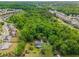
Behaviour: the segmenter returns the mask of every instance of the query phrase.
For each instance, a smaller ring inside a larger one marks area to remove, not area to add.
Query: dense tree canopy
[[[59,11],[64,13],[68,15],[72,14],[73,15],[79,15],[79,7],[77,6],[73,7],[75,6],[64,6],[62,7],[57,7],[56,9]]]
[[[47,13],[47,9],[40,9],[42,10],[38,9],[34,9],[32,10],[24,10],[24,12],[18,13],[14,15],[11,17],[10,17],[9,21],[13,22],[17,27],[19,30],[20,28],[20,40],[22,40],[26,42],[34,41],[36,39],[40,39],[45,40],[49,42],[51,44],[53,53],[51,54],[56,53],[56,51],[60,53],[62,55],[74,55],[74,54],[78,55],[79,53],[79,42],[78,44],[79,40],[79,31],[77,29],[71,28],[67,25],[63,24],[57,20],[59,19],[53,16],[48,12]]]

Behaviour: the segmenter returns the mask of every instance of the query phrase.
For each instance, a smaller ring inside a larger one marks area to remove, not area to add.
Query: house
[[[13,37],[16,36],[16,31],[17,33],[16,28],[13,28],[10,33]]]
[[[3,43],[1,46],[0,44],[0,49],[3,50],[8,49],[11,45],[11,43],[8,43],[7,42]]]
[[[10,42],[12,38],[12,36],[8,35],[6,37],[5,35],[4,41]]]
[[[42,46],[42,42],[43,44],[42,40],[35,40],[35,47],[37,48],[41,48]]]
[[[13,37],[16,36],[16,30],[13,30],[11,33],[11,34]]]

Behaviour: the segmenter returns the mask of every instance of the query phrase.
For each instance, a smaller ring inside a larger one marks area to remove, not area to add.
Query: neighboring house
[[[66,14],[59,12],[57,12],[55,13],[57,17],[58,17],[65,22],[70,24],[77,28],[79,28],[79,15],[75,16],[74,14],[73,16],[71,15],[67,16]],[[52,14],[52,9],[51,12]]]
[[[11,43],[5,42],[7,43],[2,43],[4,44],[0,45],[0,49],[3,50],[8,49],[11,45]]]
[[[4,41],[10,42],[12,38],[12,36],[8,35],[7,37],[6,35]]]
[[[15,29],[11,31],[11,34],[13,37],[16,36],[16,30]]]

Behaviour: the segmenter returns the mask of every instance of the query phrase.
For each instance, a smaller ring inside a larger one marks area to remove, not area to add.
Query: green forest
[[[61,12],[63,12],[68,15],[72,14],[72,15],[76,14],[74,15],[79,15],[79,4],[77,7],[73,6],[72,5],[68,3],[69,4],[65,3],[61,4],[57,2],[55,2],[57,4],[54,4],[54,2],[48,2],[49,3],[45,2],[10,2],[4,3],[6,2],[0,2],[0,8],[9,8],[22,9],[22,11],[20,11],[20,12],[13,15],[9,18],[8,19],[6,22],[11,23],[13,23],[18,30],[19,32],[18,37],[19,35],[19,39],[16,49],[14,49],[13,53],[14,54],[9,56],[23,56],[22,54],[24,50],[27,43],[30,43],[28,44],[32,43],[36,40],[41,40],[43,41],[42,48],[38,50],[40,50],[39,56],[42,56],[47,57],[45,56],[51,57],[52,55],[52,57],[57,55],[58,54],[62,56],[79,56],[79,29],[77,29],[64,22],[60,21],[61,20],[57,17],[56,17],[52,14],[48,12],[50,8],[51,9],[53,8]],[[77,3],[73,3],[74,6]],[[7,54],[4,54],[4,56],[7,56]],[[31,48],[32,50],[34,49],[32,48]],[[66,7],[63,6],[65,5]],[[38,3],[38,7],[37,5]],[[50,6],[51,5],[53,6]],[[42,7],[39,7],[40,6]]]

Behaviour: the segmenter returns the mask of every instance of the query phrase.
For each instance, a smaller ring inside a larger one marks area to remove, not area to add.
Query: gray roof
[[[35,42],[35,46],[39,48],[42,47],[42,41],[40,40],[36,40]]]

